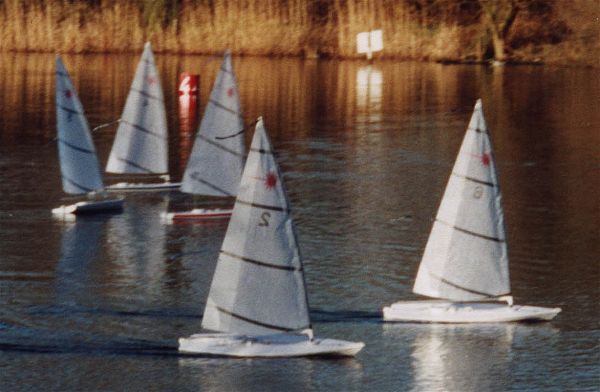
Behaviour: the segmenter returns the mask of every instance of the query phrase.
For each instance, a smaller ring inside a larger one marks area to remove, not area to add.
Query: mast
[[[500,297],[510,294],[507,247],[500,188],[497,176],[493,151],[480,100],[478,100],[449,180],[427,243],[414,286],[413,291],[418,294],[455,301],[474,301]]]
[[[236,196],[243,168],[245,142],[244,133],[244,125],[237,84],[231,61],[231,53],[227,51],[224,57],[223,63],[217,76],[202,120],[193,147],[182,181],[181,191],[187,193],[216,196]]]
[[[168,172],[168,140],[166,116],[163,94],[150,43],[147,41],[135,74],[119,124],[113,145],[106,168],[106,172],[117,173],[144,174],[162,174]]]
[[[68,194],[83,194],[103,190],[103,183],[94,145],[91,136],[83,108],[78,96],[60,56],[56,56],[56,104],[57,126],[57,137],[63,189]]]
[[[242,178],[234,209],[220,253],[204,313],[202,324],[204,328],[229,333],[256,334],[301,331],[311,327],[308,311],[308,304],[302,262],[282,176],[273,155],[272,148],[261,119],[259,118]]]

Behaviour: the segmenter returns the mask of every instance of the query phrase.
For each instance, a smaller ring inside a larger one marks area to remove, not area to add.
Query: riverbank
[[[0,51],[82,53],[140,52],[145,41],[151,41],[156,52],[186,54],[218,54],[229,48],[235,55],[257,55],[350,58],[360,57],[356,53],[356,33],[371,29],[383,29],[384,50],[374,55],[380,58],[448,62],[480,62],[494,59],[496,51],[492,27],[478,0],[452,1],[434,1],[407,0],[395,1],[377,0],[368,2],[356,0],[249,0],[242,2],[230,0],[201,1],[133,0],[126,1],[106,0],[75,2],[58,0],[43,2],[34,1],[5,0],[0,3]],[[558,4],[551,0],[536,0],[519,7],[504,38],[507,61],[512,62],[600,66],[600,25],[596,0],[575,0]],[[511,0],[497,0],[500,5],[507,6]]]

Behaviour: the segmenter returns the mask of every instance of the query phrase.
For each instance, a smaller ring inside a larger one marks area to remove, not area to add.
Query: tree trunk
[[[494,52],[494,60],[497,61],[502,62],[506,61],[505,43],[505,39],[497,34],[492,34],[492,44]]]
[[[516,0],[478,0],[483,12],[485,22],[492,38],[492,45],[494,52],[494,61],[503,62],[507,60],[507,55],[505,42],[509,32],[516,18],[519,8]]]

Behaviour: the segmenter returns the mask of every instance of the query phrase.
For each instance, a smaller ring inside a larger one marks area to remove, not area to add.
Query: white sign
[[[372,59],[372,53],[383,49],[383,34],[381,29],[368,32],[362,32],[357,34],[357,53],[366,53],[368,59]]]

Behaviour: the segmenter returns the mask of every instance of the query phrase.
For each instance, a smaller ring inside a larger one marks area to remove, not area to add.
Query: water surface
[[[319,390],[413,390],[417,391],[596,390],[600,387],[600,267],[599,263],[600,75],[592,69],[527,66],[497,68],[392,62],[373,63],[252,58],[234,58],[247,124],[263,115],[285,177],[305,264],[311,315],[317,336],[362,340],[368,345],[356,358],[343,360],[298,359],[240,360],[178,356],[175,339],[199,331],[202,313],[226,224],[166,225],[159,220],[159,212],[205,205],[227,205],[230,201],[168,193],[127,195],[125,211],[120,215],[79,218],[73,223],[52,219],[50,209],[65,202],[60,183],[55,137],[53,55],[1,54],[0,69],[0,390],[204,390],[208,391]],[[497,158],[507,226],[512,287],[516,303],[564,308],[554,321],[546,323],[471,326],[381,323],[381,307],[401,299],[416,299],[411,288],[431,225],[475,102],[481,96]],[[130,55],[64,56],[92,127],[119,118],[138,57]],[[180,178],[194,138],[185,119],[179,117],[176,87],[180,71],[201,73],[200,114],[221,61],[212,57],[157,56],[169,115],[171,175]],[[102,164],[106,162],[116,127],[107,127],[93,135]],[[105,176],[106,183],[119,180],[114,176]]]

